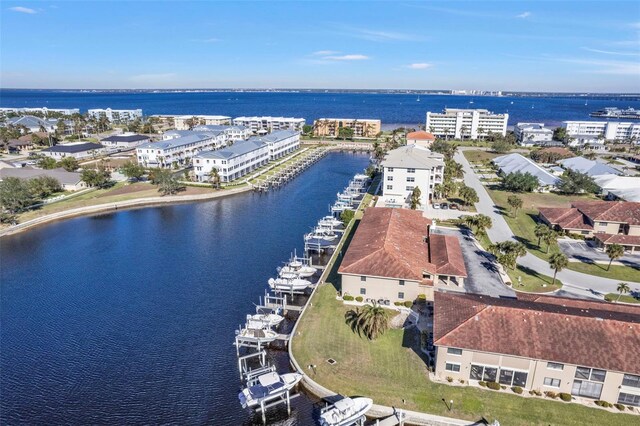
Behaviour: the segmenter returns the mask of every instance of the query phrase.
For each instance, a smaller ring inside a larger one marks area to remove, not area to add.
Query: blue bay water
[[[141,108],[145,115],[160,114],[201,114],[226,115],[230,117],[260,115],[303,117],[310,125],[314,119],[326,117],[351,118],[380,118],[385,129],[399,124],[415,126],[425,123],[426,111],[439,111],[445,108],[484,108],[499,113],[510,113],[509,126],[519,122],[544,122],[550,125],[556,125],[565,120],[596,120],[589,117],[589,113],[606,107],[633,108],[640,109],[640,100],[636,97],[625,99],[618,97],[499,97],[436,95],[422,95],[418,103],[416,94],[332,93],[232,92],[162,93],[136,92],[130,93],[108,92],[75,92],[65,91],[0,89],[0,107],[25,107],[80,108],[82,112],[90,108],[118,108],[122,109]]]
[[[204,424],[227,425],[251,424],[257,420],[240,406],[236,398],[240,386],[233,343],[235,330],[265,291],[267,280],[294,249],[302,251],[304,234],[327,212],[328,205],[354,174],[367,166],[368,158],[363,154],[332,153],[281,189],[265,194],[246,193],[214,201],[130,210],[73,219],[44,226],[0,239],[0,394],[0,424]],[[304,397],[295,400],[293,419],[285,424],[311,424],[312,403]],[[275,410],[276,418],[287,417]]]

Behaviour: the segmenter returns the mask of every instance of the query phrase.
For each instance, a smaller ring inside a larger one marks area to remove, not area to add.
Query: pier
[[[249,183],[254,191],[263,192],[278,188],[287,183],[293,179],[309,167],[314,164],[329,153],[329,148],[312,148],[293,159],[289,162],[285,162],[282,168],[278,169],[279,165],[275,167],[275,172],[267,176],[263,179],[258,179],[253,183]]]

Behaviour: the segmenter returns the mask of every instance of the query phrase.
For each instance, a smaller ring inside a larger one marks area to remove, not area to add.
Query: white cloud
[[[426,63],[413,63],[409,65],[407,65],[407,68],[420,70],[421,69],[427,69],[432,67],[432,64]]]
[[[36,10],[29,8],[18,6],[14,7],[9,8],[9,10],[16,12],[28,14],[36,14],[37,12]]]
[[[312,55],[316,56],[320,56],[335,55],[340,53],[339,51],[327,50],[321,50],[319,51],[313,52]]]
[[[595,49],[587,47],[583,47],[580,49],[587,51],[595,53],[605,54],[610,55],[631,56],[640,56],[640,52],[628,52],[614,51]]]
[[[518,15],[516,15],[516,18],[519,18],[524,19],[529,17],[533,14],[531,12],[527,11],[524,12]]]
[[[324,56],[323,59],[337,61],[347,61],[366,60],[370,59],[368,56],[360,54],[348,54],[344,55],[338,55]]]

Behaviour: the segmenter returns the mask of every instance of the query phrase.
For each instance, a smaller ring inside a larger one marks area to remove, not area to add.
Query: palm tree
[[[212,168],[212,169],[209,173],[210,182],[212,183],[213,188],[219,188],[220,182],[220,176],[217,168]]]
[[[443,185],[441,184],[435,184],[432,190],[434,197],[437,199],[441,198],[443,191]]]
[[[566,256],[562,253],[554,253],[549,260],[549,264],[552,269],[554,269],[554,273],[552,283],[553,286],[555,283],[557,273],[568,265],[568,260]]]
[[[522,198],[519,197],[514,195],[512,195],[507,198],[507,201],[509,205],[512,209],[513,215],[514,218],[517,214],[518,209],[522,207],[523,206],[523,202]]]
[[[388,327],[388,314],[386,310],[375,302],[371,305],[365,305],[359,315],[359,326],[362,331],[370,340],[374,340],[385,332]]]
[[[492,219],[484,214],[479,214],[472,217],[474,218],[473,223],[476,228],[475,234],[478,236],[486,235],[486,230],[492,227]]]
[[[606,249],[606,252],[610,259],[610,261],[608,265],[607,271],[609,270],[613,260],[617,259],[623,256],[624,254],[624,247],[618,244],[613,243],[615,244],[608,245]]]
[[[360,336],[360,316],[361,314],[358,307],[354,310],[350,310],[345,313],[345,320],[346,322],[354,333],[357,332]]]
[[[551,246],[556,240],[558,236],[557,232],[553,231],[554,230],[549,230],[546,234],[542,236],[543,241],[544,241],[547,246],[546,253],[550,253],[549,252]]]
[[[540,249],[541,240],[544,236],[548,234],[551,230],[548,226],[542,223],[538,223],[540,224],[537,224],[534,230],[534,235],[538,238],[538,242],[537,244]]]
[[[630,288],[628,284],[624,282],[620,282],[617,287],[617,290],[619,293],[618,297],[616,301],[617,303],[621,297],[624,292],[625,294],[630,292]]]
[[[416,186],[412,191],[410,201],[410,207],[412,210],[416,210],[421,204],[420,198],[421,196],[421,190]]]

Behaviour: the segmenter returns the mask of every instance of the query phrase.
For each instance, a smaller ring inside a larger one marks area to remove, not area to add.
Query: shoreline
[[[207,201],[228,196],[244,193],[253,190],[250,186],[240,188],[225,190],[209,194],[200,194],[177,196],[162,196],[132,199],[116,203],[112,202],[90,206],[80,207],[49,214],[14,225],[0,230],[0,238],[20,233],[35,227],[53,222],[69,219],[82,216],[89,216],[98,213],[139,208],[145,208],[162,205],[186,203],[202,201]]]

